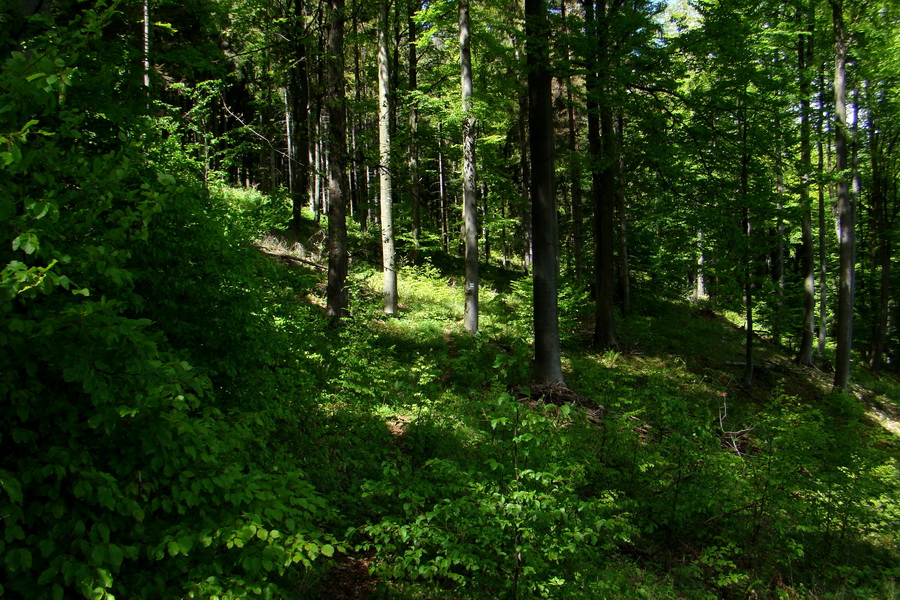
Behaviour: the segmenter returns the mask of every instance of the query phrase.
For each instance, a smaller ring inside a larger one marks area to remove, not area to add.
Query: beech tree
[[[843,0],[831,0],[834,41],[834,103],[835,109],[834,140],[837,206],[839,233],[839,254],[840,258],[836,342],[836,348],[834,387],[846,391],[850,388],[850,356],[852,344],[855,256],[855,238],[854,209],[849,187],[848,174],[848,128],[846,98],[846,69],[849,41],[843,14]]]
[[[384,278],[384,289],[385,313],[392,315],[397,312],[397,275],[395,267],[395,251],[393,217],[393,204],[391,170],[391,105],[389,95],[390,77],[389,44],[388,31],[390,16],[390,0],[382,0],[379,30],[378,68],[379,110],[379,140],[380,160],[379,171],[380,179],[382,262]]]
[[[475,151],[476,135],[474,115],[472,111],[472,90],[473,82],[470,43],[469,0],[458,0],[459,28],[459,45],[461,72],[462,104],[464,114],[463,129],[463,204],[465,259],[465,301],[464,326],[471,334],[478,331],[478,308],[479,281],[477,212],[478,208]]]

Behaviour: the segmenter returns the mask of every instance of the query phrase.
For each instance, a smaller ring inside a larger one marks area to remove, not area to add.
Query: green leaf
[[[30,255],[39,248],[39,242],[36,235],[29,233],[23,233],[13,240],[12,245],[13,251],[21,249],[27,254]]]
[[[335,549],[332,545],[328,544],[324,544],[326,545],[321,546],[320,550],[323,555],[327,557],[331,557],[334,555]]]
[[[23,501],[23,495],[20,483],[9,473],[5,471],[0,471],[0,485],[6,492],[12,502],[16,504],[21,504]]]
[[[158,182],[164,185],[174,185],[176,182],[175,178],[171,174],[165,173],[158,173],[157,178]]]

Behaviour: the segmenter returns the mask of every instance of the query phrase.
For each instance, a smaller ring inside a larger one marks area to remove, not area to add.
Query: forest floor
[[[554,403],[569,401],[586,425],[576,433],[558,423],[574,417],[556,407],[540,408],[542,398],[530,389],[530,282],[523,274],[492,266],[482,268],[481,333],[473,338],[462,329],[461,261],[440,253],[423,254],[399,270],[401,311],[396,318],[386,318],[380,311],[380,273],[361,262],[363,245],[352,273],[353,317],[345,323],[316,438],[333,442],[310,459],[320,476],[316,487],[343,506],[336,526],[346,527],[357,548],[307,587],[308,598],[557,596],[595,598],[894,597],[900,568],[897,458],[900,454],[900,380],[891,376],[876,377],[858,368],[849,406],[831,399],[832,374],[824,359],[811,368],[797,366],[789,349],[756,337],[754,385],[742,385],[745,331],[716,306],[642,295],[638,288],[633,314],[619,320],[620,349],[597,351],[590,343],[590,301],[585,291],[564,284],[561,299],[564,374],[569,388]],[[545,522],[541,516],[588,503],[607,520],[630,520],[578,564],[572,546],[549,547],[554,536],[587,539],[568,522]],[[285,266],[322,274],[316,254],[270,238],[264,251],[282,257]],[[865,450],[831,437],[840,420],[858,422],[846,436],[867,440]],[[496,558],[499,571],[521,577],[512,591],[485,575]],[[842,479],[829,472],[828,462],[842,462],[850,475]],[[855,558],[846,558],[855,543],[869,548]],[[518,538],[532,526],[533,548]],[[534,570],[519,570],[531,552]],[[322,286],[308,300],[321,305]],[[834,534],[827,551],[815,545]],[[518,559],[499,547],[515,545]],[[550,577],[564,562],[565,577]],[[497,544],[495,553],[478,547]]]

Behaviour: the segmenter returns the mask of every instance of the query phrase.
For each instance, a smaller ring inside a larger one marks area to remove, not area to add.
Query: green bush
[[[29,598],[102,597],[154,598],[271,596],[278,586],[278,575],[294,565],[309,566],[318,555],[332,556],[340,546],[318,527],[330,512],[301,472],[289,465],[261,464],[254,446],[262,428],[222,400],[226,393],[202,348],[213,342],[227,346],[257,321],[235,313],[228,314],[230,332],[192,332],[173,343],[175,332],[151,321],[182,300],[168,295],[185,271],[221,273],[220,255],[203,251],[228,245],[208,214],[204,191],[184,178],[185,157],[148,157],[140,145],[155,136],[154,122],[141,115],[134,93],[124,89],[116,100],[116,64],[126,64],[118,46],[104,35],[106,25],[117,18],[116,10],[98,7],[44,26],[44,17],[32,21],[38,33],[28,41],[28,53],[12,53],[0,73],[0,201],[0,236],[7,241],[0,250],[0,371],[0,509],[3,531],[0,546],[4,572],[0,593]],[[154,286],[152,272],[168,274],[170,286]],[[199,308],[222,316],[223,306],[210,301]],[[192,252],[187,258],[176,251],[186,245]],[[23,25],[4,19],[0,27]]]

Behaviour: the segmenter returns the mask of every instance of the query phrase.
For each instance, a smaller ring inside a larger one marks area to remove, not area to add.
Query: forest
[[[0,597],[41,600],[448,598],[698,599],[882,599],[900,598],[900,285],[895,244],[900,234],[900,3],[893,0],[371,0],[0,0]]]

